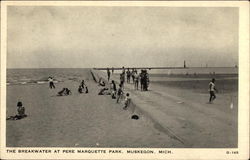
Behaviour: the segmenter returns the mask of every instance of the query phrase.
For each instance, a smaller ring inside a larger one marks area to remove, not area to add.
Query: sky
[[[210,67],[224,67],[233,66],[238,63],[238,9],[230,7],[224,8],[218,7],[214,8],[210,7],[105,7],[72,6],[9,6],[7,12],[7,68],[80,68],[103,67],[119,67],[123,66],[138,67],[182,67],[185,59],[187,66],[205,66],[206,64]]]

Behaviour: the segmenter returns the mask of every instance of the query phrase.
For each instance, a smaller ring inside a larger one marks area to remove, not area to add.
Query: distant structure
[[[186,68],[186,63],[184,59],[184,68]]]

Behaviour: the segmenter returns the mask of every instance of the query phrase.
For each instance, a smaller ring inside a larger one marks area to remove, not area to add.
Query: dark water
[[[86,75],[88,75],[90,70],[91,69],[86,68],[80,69],[73,68],[75,69],[64,68],[56,69],[49,68],[51,69],[7,69],[7,83],[8,85],[17,84],[40,84],[47,83],[49,75],[50,76],[52,76],[54,78],[55,82],[62,82],[68,80],[78,80],[82,79],[87,78]]]

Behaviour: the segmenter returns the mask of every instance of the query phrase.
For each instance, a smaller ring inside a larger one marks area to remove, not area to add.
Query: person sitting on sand
[[[58,92],[58,96],[63,96],[65,94],[66,88],[63,88],[62,90]]]
[[[58,96],[60,96],[67,95],[65,96],[70,95],[73,93],[67,88],[63,88],[62,90],[58,92]]]
[[[129,93],[127,93],[125,97],[125,101],[124,104],[125,106],[123,108],[124,110],[127,109],[128,105],[129,106],[131,100],[129,96]]]
[[[118,104],[121,97],[123,94],[122,85],[120,83],[119,88],[117,94],[117,102]]]
[[[82,79],[81,86],[83,90],[85,86],[85,81],[83,80]]]
[[[88,88],[84,81],[83,79],[80,86],[81,86],[82,94],[84,89],[85,89],[85,93],[88,93]],[[78,90],[79,91],[80,87]],[[81,92],[79,92],[79,93],[80,93]]]
[[[210,103],[214,102],[212,101],[216,99],[215,91],[218,92],[218,91],[215,87],[215,79],[213,78],[209,84],[209,91],[210,95],[209,102]]]
[[[48,78],[49,84],[50,89],[55,89],[55,84],[54,86],[53,78],[51,77]]]
[[[7,120],[18,120],[23,118],[28,116],[25,114],[25,108],[22,104],[22,102],[18,102],[17,105],[17,115],[8,117]]]
[[[83,93],[83,89],[81,85],[80,85],[78,89],[78,91],[80,94]]]
[[[67,87],[65,90],[65,95],[71,95],[72,93]]]

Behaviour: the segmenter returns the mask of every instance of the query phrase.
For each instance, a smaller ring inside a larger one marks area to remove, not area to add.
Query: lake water
[[[56,82],[62,82],[68,80],[80,80],[88,78],[92,78],[90,76],[90,68],[50,68],[48,69],[7,69],[7,83],[8,85],[15,84],[40,84],[47,83],[48,77],[52,76]],[[212,73],[221,74],[238,74],[238,68],[226,68],[220,67],[216,68],[210,67],[205,68],[205,67],[201,68],[197,67],[198,68],[176,69],[166,69],[148,70],[149,74],[154,77],[161,77],[165,75],[182,74],[214,74]],[[115,71],[115,73],[119,73],[121,71]]]

